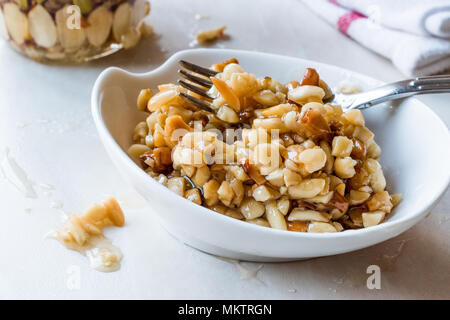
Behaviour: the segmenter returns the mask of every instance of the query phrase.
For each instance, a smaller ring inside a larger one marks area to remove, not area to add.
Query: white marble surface
[[[42,65],[21,57],[0,41],[0,151],[9,148],[11,155],[36,184],[37,199],[27,198],[4,179],[0,179],[0,197],[3,205],[0,211],[0,298],[126,298],[204,298],[268,299],[405,298],[450,298],[450,279],[449,218],[450,192],[446,194],[430,216],[399,237],[370,248],[343,255],[290,263],[264,264],[256,279],[242,279],[242,267],[253,270],[260,264],[244,263],[240,265],[199,252],[176,241],[157,224],[150,210],[124,182],[108,158],[98,138],[90,116],[89,100],[91,87],[100,71],[113,64],[134,71],[145,71],[155,68],[174,52],[188,47],[196,30],[226,23],[231,39],[214,45],[220,47],[263,51],[301,57],[337,65],[387,81],[403,78],[389,62],[359,46],[317,18],[297,0],[220,1],[190,0],[188,4],[180,0],[152,0],[153,8],[150,19],[160,37],[147,40],[137,48],[85,66],[54,66]],[[65,249],[57,241],[43,239],[46,232],[61,224],[62,210],[57,208],[60,202],[65,212],[78,212],[107,195],[114,195],[122,202],[127,220],[126,227],[109,229],[106,234],[124,251],[121,271],[107,274],[90,269],[84,257]],[[450,121],[449,95],[421,97],[448,125]],[[382,266],[381,290],[368,290],[366,268],[374,263]],[[80,288],[71,286],[75,273],[79,270]],[[397,256],[388,268],[382,255]],[[208,15],[207,19],[195,20],[195,14]],[[46,190],[41,183],[53,185],[54,190]]]

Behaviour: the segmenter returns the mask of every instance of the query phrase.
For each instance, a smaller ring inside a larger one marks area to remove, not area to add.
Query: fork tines
[[[210,77],[214,76],[218,74],[219,73],[215,71],[207,68],[202,67],[186,61],[182,60],[179,61],[179,62],[182,67],[191,71],[205,76]]]
[[[213,99],[208,95],[206,90],[197,86],[184,81],[185,80],[178,80],[178,83],[185,88],[202,96],[209,99]]]
[[[184,93],[179,93],[179,96],[188,102],[199,108],[209,112],[214,112],[214,109],[212,108],[210,103],[201,99],[193,97]]]
[[[193,74],[181,69],[177,71],[186,79],[190,81],[201,85],[209,89],[210,88],[211,88],[213,84],[212,81],[196,76]]]
[[[190,91],[195,93],[211,101],[213,98],[209,96],[207,91],[213,86],[213,82],[207,79],[218,74],[218,72],[199,66],[183,60],[180,60],[180,65],[190,71],[190,72],[181,69],[177,71],[189,82],[182,80],[178,80],[178,83],[183,87]],[[202,109],[210,112],[214,111],[209,102],[199,98],[193,97],[183,93],[178,94],[188,102]]]

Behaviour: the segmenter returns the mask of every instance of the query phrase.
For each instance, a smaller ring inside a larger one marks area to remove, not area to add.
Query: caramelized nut
[[[316,70],[312,68],[307,68],[300,85],[304,85],[319,86],[320,80],[319,76]]]

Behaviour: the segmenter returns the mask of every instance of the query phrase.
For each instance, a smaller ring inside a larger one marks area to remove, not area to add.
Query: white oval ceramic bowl
[[[382,224],[373,227],[336,233],[314,234],[283,231],[261,227],[233,219],[206,209],[176,195],[150,177],[127,155],[126,150],[132,143],[133,130],[138,121],[144,119],[146,114],[136,110],[136,98],[141,88],[155,88],[158,84],[177,81],[178,60],[184,59],[200,65],[207,66],[236,56],[244,69],[259,76],[270,76],[282,82],[300,78],[306,67],[316,68],[322,78],[333,87],[345,78],[359,84],[363,89],[380,85],[379,81],[337,67],[296,58],[247,51],[199,49],[179,52],[158,69],[142,74],[133,74],[117,68],[109,68],[100,75],[95,84],[92,95],[92,113],[100,137],[106,149],[119,171],[148,202],[164,227],[174,236],[188,245],[215,255],[244,260],[259,261],[282,261],[338,254],[371,246],[400,234],[421,220],[434,206],[445,191],[450,181],[450,137],[448,129],[428,107],[413,98],[391,106],[378,106],[363,112],[368,126],[376,134],[375,138],[383,150],[381,161],[388,183],[388,191],[403,194],[403,201],[387,218]]]

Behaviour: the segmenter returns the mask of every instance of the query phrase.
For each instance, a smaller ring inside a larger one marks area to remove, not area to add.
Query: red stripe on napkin
[[[342,33],[347,34],[348,29],[353,21],[354,21],[361,18],[365,18],[366,17],[356,12],[349,12],[340,17],[337,23],[338,28]],[[332,0],[335,1],[337,0]]]

